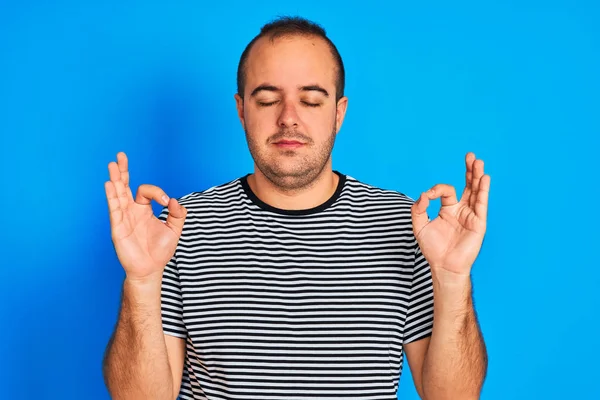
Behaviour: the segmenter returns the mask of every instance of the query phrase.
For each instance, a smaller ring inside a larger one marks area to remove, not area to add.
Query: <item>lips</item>
[[[275,143],[275,144],[286,145],[302,145],[303,143],[298,141],[292,140],[283,140]]]
[[[289,149],[295,149],[304,146],[304,143],[294,140],[282,140],[274,143],[278,148]]]

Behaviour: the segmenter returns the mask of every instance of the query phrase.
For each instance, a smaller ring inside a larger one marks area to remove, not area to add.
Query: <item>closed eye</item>
[[[303,101],[302,103],[310,107],[318,107],[322,104],[318,103],[311,103]]]
[[[258,105],[261,106],[269,106],[274,104],[278,102],[276,101],[272,101],[274,102],[258,102]]]
[[[279,101],[275,100],[277,101],[267,102],[257,102],[258,105],[262,107],[265,107],[273,105],[277,103]],[[322,105],[319,103],[312,103],[304,101],[302,101],[303,104],[309,107],[318,107]]]

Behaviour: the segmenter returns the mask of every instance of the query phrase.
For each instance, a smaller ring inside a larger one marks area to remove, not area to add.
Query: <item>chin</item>
[[[304,163],[291,163],[281,163],[274,165],[270,165],[260,168],[261,172],[274,184],[279,187],[290,190],[303,188],[311,185],[323,169],[316,166],[308,166]]]
[[[273,166],[269,166],[267,169],[270,175],[277,177],[281,179],[295,179],[305,177],[308,175],[312,175],[311,170],[301,166],[295,165],[288,165],[284,166],[280,165]]]

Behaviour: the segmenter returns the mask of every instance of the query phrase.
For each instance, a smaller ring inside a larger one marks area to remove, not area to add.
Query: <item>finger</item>
[[[123,210],[127,209],[129,202],[127,191],[121,179],[121,174],[118,167],[117,163],[113,161],[109,163],[108,167],[109,171],[110,180],[114,185],[118,199],[119,199],[120,207]]]
[[[441,198],[441,206],[451,206],[457,204],[457,200],[455,188],[453,186],[446,184],[438,184],[433,187],[427,192],[425,192],[429,200]]]
[[[187,213],[187,209],[179,204],[175,198],[171,198],[168,203],[168,213],[166,221],[166,225],[170,227],[178,235],[180,235],[182,231]]]
[[[481,178],[484,174],[484,164],[483,160],[479,159],[474,161],[473,166],[473,175],[471,188],[471,192],[469,202],[469,207],[474,210],[477,199],[477,194]]]
[[[134,200],[130,186],[130,180],[128,168],[128,158],[124,152],[119,152],[117,155],[117,162],[121,176],[121,179],[126,189],[128,199],[131,203]]]
[[[474,209],[476,215],[480,218],[485,221],[487,217],[488,202],[491,179],[490,175],[485,175],[480,179],[479,188],[477,194],[476,201]]]
[[[412,206],[411,210],[411,214],[413,226],[413,230],[416,235],[426,226],[429,221],[429,219],[426,211],[429,205],[429,200],[426,193],[422,193],[419,198]]]
[[[164,206],[168,206],[169,198],[164,191],[160,188],[154,185],[147,184],[143,184],[138,187],[136,195],[135,202],[142,205],[149,205],[151,202],[153,200]]]
[[[465,187],[461,196],[461,202],[466,202],[467,205],[470,200],[471,189],[473,173],[473,163],[476,158],[474,152],[468,152],[465,158],[466,173],[465,180]]]
[[[121,208],[116,189],[112,181],[105,181],[105,189],[108,205],[109,210],[109,214],[111,226],[114,226],[122,221],[123,217],[123,213]]]

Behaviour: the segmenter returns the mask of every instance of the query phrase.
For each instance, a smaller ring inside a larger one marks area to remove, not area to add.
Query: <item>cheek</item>
[[[247,129],[252,131],[254,135],[268,135],[272,134],[272,131],[277,128],[277,120],[276,116],[274,112],[270,110],[261,110],[251,109],[246,112],[245,118]]]
[[[336,116],[335,111],[329,110],[322,110],[318,113],[314,113],[310,115],[305,118],[305,122],[307,126],[309,126],[311,130],[320,136],[330,136],[332,129],[336,124]]]

